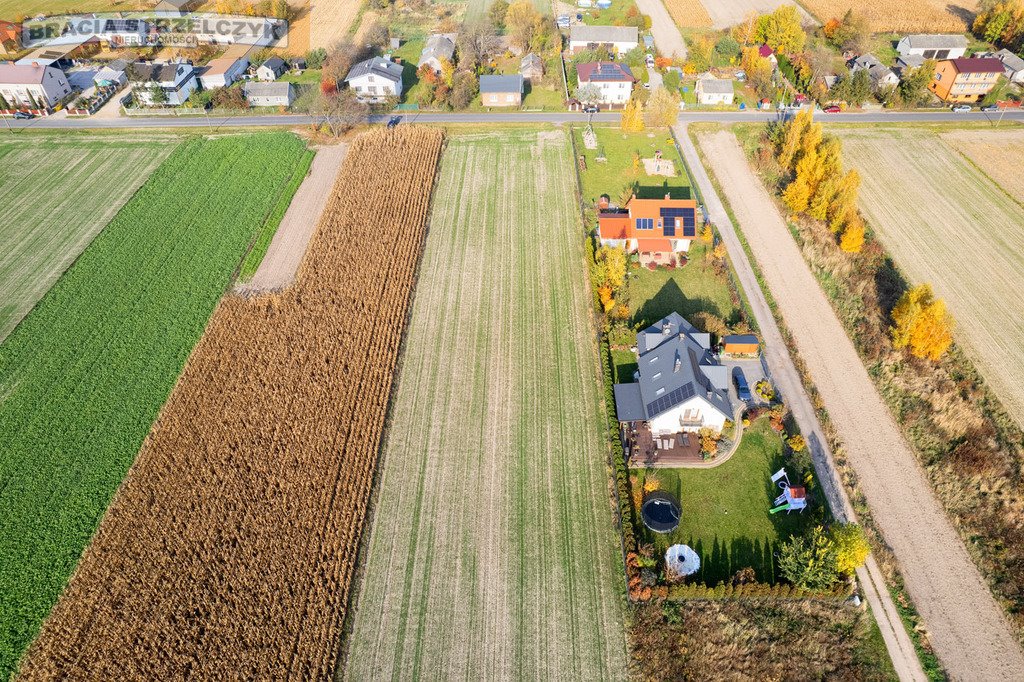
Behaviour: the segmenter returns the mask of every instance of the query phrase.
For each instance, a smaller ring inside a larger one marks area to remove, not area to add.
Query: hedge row
[[[847,599],[852,593],[850,583],[842,582],[827,590],[810,590],[787,584],[775,584],[753,583],[736,585],[719,583],[715,588],[700,584],[673,585],[668,587],[667,598],[672,601],[695,599],[711,599],[752,598],[761,597],[783,599],[801,599],[812,598],[841,601]]]
[[[633,517],[632,498],[630,489],[629,472],[621,439],[619,433],[619,424],[616,418],[616,413],[613,390],[613,379],[611,358],[606,335],[601,333],[600,352],[602,365],[604,394],[608,423],[608,429],[612,460],[614,471],[621,532],[625,553],[634,552],[637,547]]]

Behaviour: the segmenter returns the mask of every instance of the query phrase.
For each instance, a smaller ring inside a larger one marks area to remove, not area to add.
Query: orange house
[[[624,248],[628,253],[639,252],[643,260],[657,262],[668,261],[677,254],[687,252],[693,239],[697,238],[696,209],[696,200],[673,199],[667,194],[664,199],[640,199],[633,195],[623,208],[617,209],[602,208],[599,214],[599,237],[602,245]]]
[[[0,20],[0,55],[12,55],[17,53],[21,48],[21,26],[12,22]]]
[[[999,78],[1003,73],[1003,63],[997,58],[958,58],[938,62],[935,73],[928,87],[941,100],[953,103],[972,103],[981,101],[995,86]]]

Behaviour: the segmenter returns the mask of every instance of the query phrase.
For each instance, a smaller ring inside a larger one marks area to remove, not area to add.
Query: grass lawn
[[[682,542],[694,548],[701,557],[700,579],[712,586],[731,577],[742,568],[753,567],[760,582],[776,582],[774,554],[779,544],[812,524],[825,510],[823,503],[817,502],[802,514],[768,514],[778,490],[770,481],[770,475],[784,464],[781,437],[770,429],[767,418],[763,417],[752,424],[745,432],[738,451],[725,463],[710,469],[657,469],[637,472],[642,485],[645,476],[658,478],[661,488],[677,496],[681,503],[682,517],[679,527],[670,534],[655,534],[639,523],[641,541],[653,543],[660,559],[669,545]]]
[[[315,84],[320,82],[322,72],[318,69],[307,69],[300,74],[288,73],[283,76],[278,80],[295,84]]]
[[[633,313],[633,323],[646,327],[674,311],[689,319],[697,312],[709,312],[732,324],[739,319],[740,311],[733,302],[727,279],[717,274],[705,261],[704,255],[708,246],[696,239],[692,244],[689,255],[690,261],[684,267],[672,269],[661,267],[653,271],[643,267],[629,269],[626,301]]]
[[[599,8],[585,9],[579,8],[574,11],[583,14],[584,23],[588,25],[611,26],[618,26],[625,25],[629,20],[628,14],[631,8],[637,7],[634,0],[612,0],[612,4],[610,8],[606,9],[597,9]]]
[[[692,198],[690,184],[682,162],[668,131],[659,130],[636,133],[624,133],[620,129],[594,126],[598,143],[598,150],[585,149],[583,142],[583,128],[575,129],[577,152],[586,158],[586,170],[581,171],[583,197],[586,202],[595,203],[602,194],[608,194],[614,203],[623,198],[632,187],[640,198],[652,198],[661,197],[668,193],[674,198],[683,199]],[[675,177],[649,176],[644,172],[642,164],[634,169],[634,155],[639,154],[641,158],[653,158],[656,150],[661,150],[664,158],[674,161],[676,169]],[[597,162],[596,158],[601,150],[608,159],[604,162]]]
[[[611,350],[611,354],[614,371],[614,379],[616,383],[632,383],[634,380],[634,374],[638,367],[636,356],[632,351],[626,350]]]

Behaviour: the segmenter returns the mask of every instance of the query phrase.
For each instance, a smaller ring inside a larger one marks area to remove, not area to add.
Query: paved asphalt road
[[[96,119],[40,118],[27,121],[4,119],[12,131],[25,128],[94,129],[197,127],[301,126],[311,124],[311,116],[293,115],[190,117],[122,117],[110,119]],[[618,122],[619,113],[607,112],[592,115],[570,112],[533,113],[523,112],[502,113],[415,113],[401,114],[402,122],[435,123],[581,123],[591,118],[595,122]],[[869,113],[817,114],[817,120],[828,122],[862,123],[947,122],[997,122],[1000,115],[982,112],[954,113],[947,111],[925,112],[877,112]],[[681,124],[704,121],[731,122],[767,121],[778,117],[778,112],[738,111],[681,112],[679,119]],[[1024,122],[1024,111],[1006,112],[1003,123]],[[371,116],[373,123],[389,120],[390,115]],[[0,128],[0,135],[5,134],[7,125]]]

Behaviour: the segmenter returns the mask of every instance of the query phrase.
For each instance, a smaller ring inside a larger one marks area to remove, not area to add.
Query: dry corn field
[[[942,140],[965,156],[1008,193],[1020,203],[1024,205],[1024,175],[1021,171],[1021,164],[1024,159],[1024,129],[1003,131],[962,130],[940,135]]]
[[[866,19],[872,32],[881,32],[963,33],[969,30],[978,3],[973,0],[959,0],[954,3],[947,0],[907,0],[897,3],[884,0],[803,0],[802,4],[821,21],[825,22],[832,18],[841,18],[851,8]]]
[[[402,332],[424,235],[429,198],[442,143],[441,131],[407,127],[368,134],[354,141],[295,285],[281,294],[254,299],[223,299],[69,584],[22,664],[23,679],[326,679],[333,671],[350,580],[370,492]]]
[[[683,28],[702,28],[711,27],[713,23],[711,17],[700,0],[664,0],[664,4],[676,24]]]
[[[539,133],[511,132],[452,138],[445,151],[384,459],[367,559],[344,674],[352,681],[392,679],[550,679],[625,680],[621,564],[611,518],[596,347],[587,312],[590,301],[585,276],[581,225],[575,200],[572,159],[564,131]]]
[[[791,0],[702,0],[704,6],[711,18],[714,28],[719,29],[727,28],[742,23],[750,18],[751,13],[762,14],[772,12],[780,6],[786,4],[796,6],[805,25],[817,25],[815,19],[805,10],[803,6]]]
[[[1024,209],[981,172],[930,132],[875,128],[868,130],[839,129],[847,161],[860,172],[862,178],[861,207],[886,249],[912,282],[929,282],[946,302],[957,323],[956,336],[964,344],[986,379],[1012,415],[1020,422],[1024,411],[1024,318],[1006,306],[1019,300],[1020,281],[1024,281]]]

